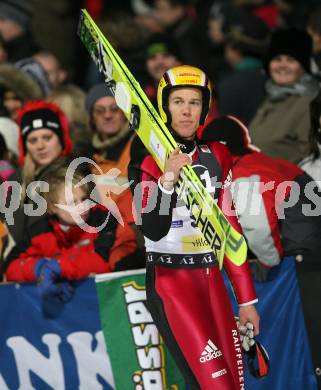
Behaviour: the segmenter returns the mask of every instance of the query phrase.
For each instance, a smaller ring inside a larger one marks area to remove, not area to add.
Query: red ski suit
[[[147,254],[147,277],[146,284],[148,305],[154,320],[184,377],[192,389],[212,390],[216,389],[233,390],[244,388],[243,362],[238,332],[231,305],[217,261],[205,241],[197,235],[188,234],[193,230],[193,219],[189,214],[185,220],[177,218],[177,196],[166,191],[157,183],[162,173],[150,155],[132,161],[129,167],[129,176],[133,181],[132,189],[137,200],[138,187],[141,192],[141,204],[135,203],[138,215],[141,219]],[[231,155],[224,145],[217,143],[208,143],[204,145],[191,142],[179,144],[183,152],[189,153],[192,158],[194,169],[201,179],[208,178],[214,167],[216,179],[225,185],[214,189],[214,195],[220,208],[224,211],[225,204],[231,207],[231,198],[227,182],[232,163]],[[256,295],[247,261],[240,267],[235,265],[225,255],[224,266],[232,283],[239,304],[247,304],[256,302]],[[237,230],[241,231],[236,215],[227,217],[229,221]],[[166,204],[166,196],[170,205],[167,215],[160,211],[161,203]],[[205,184],[213,193],[213,186],[210,180],[205,180]],[[156,207],[152,208],[149,203],[154,199],[157,192]],[[197,169],[203,171],[200,176]]]

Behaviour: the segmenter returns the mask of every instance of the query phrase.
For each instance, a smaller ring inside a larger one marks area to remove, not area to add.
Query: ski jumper
[[[174,192],[163,189],[159,182],[162,173],[151,156],[142,156],[129,164],[129,178],[133,180],[132,187],[134,194],[141,193],[141,204],[135,203],[138,215],[142,220],[141,228],[144,235],[147,255],[147,271],[146,280],[147,302],[153,318],[165,342],[191,389],[213,390],[218,389],[231,390],[244,389],[243,360],[237,327],[232,311],[230,302],[217,260],[185,205],[179,200]],[[230,153],[224,145],[210,142],[201,144],[196,141],[178,141],[182,151],[189,154],[192,159],[192,165],[197,174],[224,212],[223,203],[232,207],[228,184],[228,178],[232,162]],[[232,283],[239,304],[244,305],[253,303],[257,301],[248,263],[246,261],[241,267],[234,265],[225,255],[224,266]],[[231,216],[226,215],[230,223],[240,231],[240,227],[235,215]]]

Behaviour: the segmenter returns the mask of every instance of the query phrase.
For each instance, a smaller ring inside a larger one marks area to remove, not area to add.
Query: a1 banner
[[[100,311],[101,323],[112,366],[116,389],[155,390],[185,390],[186,386],[181,374],[171,356],[168,352],[146,306],[145,275],[145,270],[135,270],[102,275],[96,277],[96,282]]]

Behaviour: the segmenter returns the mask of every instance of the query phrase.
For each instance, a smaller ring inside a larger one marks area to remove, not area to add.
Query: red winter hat
[[[18,161],[20,165],[23,165],[26,152],[26,146],[25,146],[27,137],[31,132],[46,128],[51,130],[58,136],[63,150],[62,151],[61,156],[67,156],[71,154],[72,150],[72,141],[70,137],[70,131],[68,119],[62,110],[56,104],[46,101],[39,100],[35,101],[28,101],[21,109],[18,114],[18,118],[17,122],[19,127],[19,154]]]

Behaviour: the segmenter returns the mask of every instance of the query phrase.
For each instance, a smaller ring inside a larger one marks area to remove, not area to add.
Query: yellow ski
[[[136,80],[95,23],[86,10],[81,10],[78,31],[80,37],[100,71],[104,74],[105,81],[114,91],[116,102],[128,119],[131,127],[138,135],[163,172],[167,158],[177,147],[176,142]],[[192,168],[188,166],[183,168],[180,179],[175,188],[179,198],[183,200],[193,216],[200,230],[211,247],[219,262],[220,268],[222,268],[225,253],[237,266],[243,264],[246,259],[247,249],[244,237],[234,229],[204,186]]]

